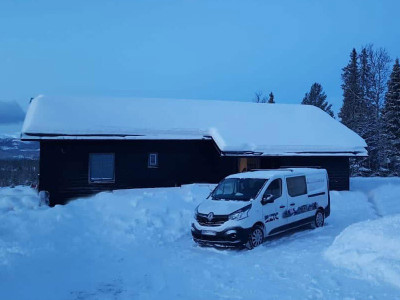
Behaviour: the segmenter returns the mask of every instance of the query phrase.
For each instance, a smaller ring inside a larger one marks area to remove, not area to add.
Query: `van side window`
[[[305,176],[298,176],[294,177],[291,177],[286,179],[288,191],[288,194],[292,197],[294,197],[302,195],[307,194],[307,189],[306,180]]]
[[[280,179],[274,179],[270,184],[264,194],[264,196],[270,194],[274,196],[274,199],[281,197],[282,193],[282,180]]]

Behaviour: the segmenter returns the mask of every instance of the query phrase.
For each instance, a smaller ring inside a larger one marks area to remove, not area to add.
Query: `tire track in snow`
[[[373,198],[373,196],[371,192],[367,193],[366,194],[367,200],[370,205],[372,208],[377,218],[382,218],[383,216],[380,212]]]

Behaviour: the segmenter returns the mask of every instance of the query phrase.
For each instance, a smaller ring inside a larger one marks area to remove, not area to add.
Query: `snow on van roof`
[[[258,155],[307,156],[321,155],[366,156],[366,144],[362,138],[318,108],[306,105],[280,104],[271,104],[243,102],[200,100],[142,99],[120,98],[72,98],[39,96],[32,100],[25,119],[21,136],[22,140],[59,139],[145,139],[174,140],[213,139],[224,154]]]
[[[271,176],[280,175],[286,175],[291,174],[295,175],[300,174],[308,175],[319,174],[326,174],[326,170],[324,169],[310,168],[283,168],[279,169],[276,169],[256,170],[239,173],[233,174],[226,177],[229,178],[265,178],[267,179],[273,177]]]

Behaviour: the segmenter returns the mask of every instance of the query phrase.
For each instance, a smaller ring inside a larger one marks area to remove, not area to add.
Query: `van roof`
[[[292,175],[303,174],[307,175],[316,174],[326,174],[326,170],[324,169],[312,168],[283,168],[281,169],[272,169],[260,170],[256,170],[245,172],[234,174],[228,176],[225,178],[263,178],[267,179],[273,177],[271,176],[280,175]]]

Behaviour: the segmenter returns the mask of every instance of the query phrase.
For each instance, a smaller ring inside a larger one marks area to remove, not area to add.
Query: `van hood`
[[[250,204],[251,203],[250,201],[224,200],[214,200],[208,199],[204,201],[198,206],[198,212],[202,214],[208,214],[212,212],[216,215],[228,215]]]

